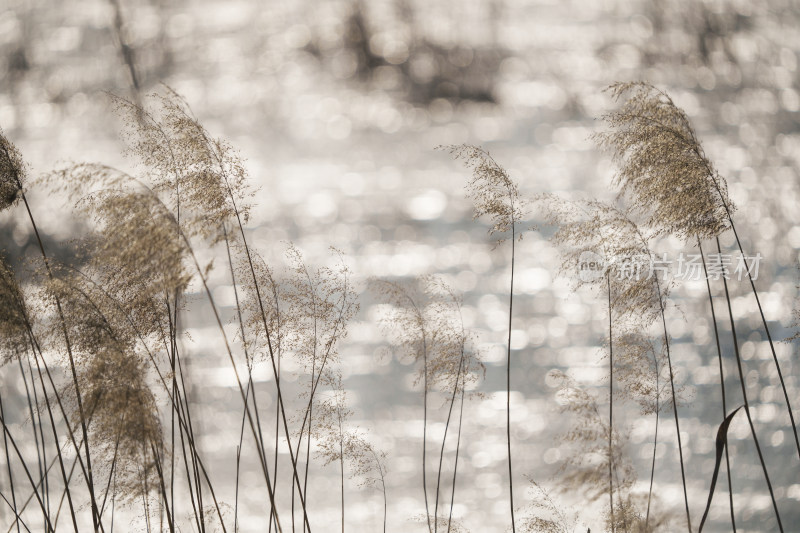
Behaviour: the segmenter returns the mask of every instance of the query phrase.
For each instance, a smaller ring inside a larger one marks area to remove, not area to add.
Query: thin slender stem
[[[780,531],[784,532],[777,504],[768,472],[757,436],[750,412],[747,392],[742,364],[739,350],[732,307],[727,283],[727,279],[723,276],[723,281],[725,292],[731,327],[734,349],[743,397],[744,406],[751,432],[770,495]],[[716,238],[718,253],[721,253],[721,246],[719,241],[719,237]]]
[[[55,300],[61,326],[65,341],[73,383],[75,390],[83,437],[86,459],[86,466],[87,486],[90,497],[92,512],[93,525],[95,533],[99,532],[102,528],[96,501],[92,471],[90,450],[81,393],[69,335],[67,330],[66,321],[60,301],[56,294]],[[43,259],[48,277],[54,279],[49,260],[44,247],[40,234],[25,193],[23,191],[21,195]],[[23,187],[19,182],[20,191]]]
[[[6,496],[0,491],[0,497],[12,511],[15,518],[15,521],[11,525],[8,531],[10,532],[15,526],[18,522],[28,533],[32,533],[30,529],[19,514],[13,508],[13,503],[9,502]]]
[[[511,439],[510,404],[511,382],[511,341],[513,310],[513,302],[515,259],[515,246],[516,242],[515,221],[512,221],[511,228],[512,232],[511,243],[511,270],[509,296],[508,337],[507,346],[506,385],[506,432],[507,440],[508,472],[510,507],[512,533],[516,533],[514,507],[513,484],[513,477]]]
[[[240,429],[240,437],[236,455],[236,470],[235,493],[234,518],[234,533],[238,533],[238,508],[239,496],[240,474],[240,461],[246,417],[246,413],[243,411]],[[247,386],[246,402],[249,398],[249,392],[252,381],[252,375]],[[245,409],[248,407],[245,404]]]
[[[18,533],[20,530],[20,525],[16,499],[16,493],[12,468],[8,446],[8,439],[4,430],[3,432],[4,450],[5,452],[6,464],[9,480],[12,502],[12,509],[15,516],[15,522]],[[0,417],[4,418],[2,399],[0,396]],[[44,517],[47,521],[47,514],[46,509],[43,508]]]
[[[40,345],[34,335],[31,322],[27,314],[23,310],[23,317],[37,370],[44,397],[54,441],[58,443],[59,439],[53,412],[42,371],[43,366],[63,417],[67,419],[66,413],[59,393],[46,362],[42,354]],[[78,533],[77,518],[69,487],[69,481],[72,475],[67,476],[61,452],[61,447],[57,445],[56,451],[60,469],[64,482],[66,495],[75,533]],[[84,473],[82,457],[80,451],[80,444],[76,443],[73,431],[70,424],[66,424],[70,440],[75,448],[77,461]]]
[[[42,444],[42,464],[47,465],[47,449],[45,445],[44,425],[42,421],[42,411],[40,410],[39,395],[37,388],[32,365],[30,359],[30,353],[26,351],[26,355],[33,393],[35,410],[38,421],[39,437]],[[50,511],[50,495],[49,468],[46,468],[43,473],[43,483],[45,495],[45,502],[49,515]]]
[[[777,356],[769,329],[759,297],[750,270],[750,266],[744,253],[742,245],[732,219],[729,213],[729,220],[743,261],[744,261],[748,279],[757,305],[764,329],[767,337],[771,352],[776,368],[789,415],[795,441],[798,456],[800,459],[800,441],[792,408],[787,389],[784,381],[783,374]]]
[[[705,261],[705,257],[700,240],[701,239],[697,238],[697,244],[700,252],[704,275],[706,280],[707,289],[714,330],[717,349],[720,378],[720,383],[723,413],[723,420],[728,416],[725,385],[725,379],[721,347],[710,282]],[[732,529],[733,533],[736,533],[736,529],[731,472],[728,447],[726,444],[725,449],[726,470],[728,482],[730,511]]]
[[[609,332],[609,424],[608,439],[609,495],[611,531],[614,533],[616,525],[615,521],[613,496],[614,492],[613,477],[613,379],[613,366],[614,362],[613,357],[612,309],[610,271],[606,271],[607,280],[608,308]]]
[[[677,439],[684,497],[688,531],[692,533],[691,521],[689,509],[687,488],[685,474],[685,469],[682,450],[682,440],[680,432],[679,419],[677,405],[677,398],[675,390],[673,369],[671,359],[669,337],[666,324],[663,298],[661,294],[658,277],[654,275],[655,284],[660,308],[660,314],[663,328],[664,338],[664,344],[666,349],[669,374],[672,398],[673,412],[675,419]]]
[[[422,472],[423,490],[425,502],[426,514],[429,532],[432,531],[431,526],[431,518],[429,508],[427,489],[426,460],[427,427],[428,393],[428,373],[427,340],[423,329],[423,370],[424,374],[423,385],[423,429]],[[434,524],[436,524],[436,520],[434,516]]]
[[[459,361],[459,365],[454,382],[453,391],[450,400],[450,404],[440,451],[437,479],[435,500],[434,515],[438,520],[438,511],[440,491],[440,487],[444,453],[447,436],[450,425],[452,413],[456,396],[459,388],[459,383],[463,366],[464,360],[463,345]]]
[[[458,465],[462,427],[465,390],[465,380],[462,384],[460,403],[459,418],[457,436],[457,442],[455,454],[455,458],[453,472],[453,477],[451,491],[451,497],[448,520],[448,528],[447,533],[450,533],[452,524],[452,518],[454,505],[456,484],[456,478],[458,469]],[[384,533],[385,533],[385,525],[384,527]]]
[[[645,526],[645,533],[650,533],[649,524],[650,511],[653,489],[655,467],[658,435],[658,428],[660,409],[659,401],[660,391],[658,381],[658,369],[656,365],[656,414],[653,453],[651,469],[650,482],[648,496]]]
[[[341,406],[338,406],[337,410],[337,414],[339,430],[339,451],[341,494],[341,525],[342,533],[345,533],[345,492],[344,469],[343,432]]]
[[[37,489],[38,486],[34,480],[14,438],[10,433],[5,418],[2,401],[2,397],[0,395],[0,424],[4,433],[4,438],[5,440],[7,435],[7,442],[10,442],[13,448],[34,491],[34,494],[42,510],[45,511],[45,521],[48,531],[53,532],[54,530],[53,526],[46,512],[46,509]]]
[[[17,361],[23,381],[26,394],[27,402],[31,419],[31,428],[33,432],[35,446],[37,453],[37,461],[40,483],[44,480],[44,464],[42,458],[42,450],[45,444],[43,439],[40,445],[36,428],[36,416],[33,407],[30,390],[21,360],[20,354],[18,352],[15,356]],[[43,512],[49,513],[49,505],[47,486],[45,482],[43,494],[47,508]],[[12,489],[12,500],[16,498]],[[30,376],[33,380],[33,375]]]

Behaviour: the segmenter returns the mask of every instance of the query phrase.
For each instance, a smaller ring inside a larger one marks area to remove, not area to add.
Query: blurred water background
[[[774,339],[790,336],[796,293],[800,222],[797,185],[800,160],[800,5],[792,0],[563,0],[434,0],[267,1],[239,0],[84,0],[69,2],[2,0],[0,10],[0,126],[24,154],[35,176],[65,161],[98,161],[131,170],[133,162],[123,157],[120,127],[105,91],[137,100],[165,83],[184,96],[207,128],[240,148],[256,190],[249,228],[252,244],[280,270],[286,240],[297,244],[311,265],[330,262],[329,245],[342,249],[362,292],[360,310],[341,349],[345,384],[357,424],[388,454],[389,531],[425,531],[413,518],[424,513],[420,474],[422,403],[411,363],[389,346],[376,323],[379,302],[363,283],[371,276],[403,281],[429,273],[441,274],[463,295],[466,324],[479,337],[488,373],[478,389],[487,395],[467,404],[455,514],[472,532],[503,532],[508,527],[505,467],[504,341],[507,324],[508,247],[493,248],[485,221],[473,222],[463,187],[470,174],[435,146],[470,142],[487,148],[518,182],[524,196],[553,191],[569,198],[612,199],[613,164],[589,139],[613,104],[603,88],[616,81],[645,79],[668,91],[693,120],[708,155],[728,181],[746,251],[763,255],[757,284]],[[529,231],[517,249],[519,274],[513,329],[512,421],[517,501],[526,506],[527,476],[550,488],[564,450],[556,438],[570,420],[559,413],[546,372],[563,368],[607,403],[602,345],[606,324],[604,298],[587,291],[572,293],[568,278],[558,277],[559,253],[547,240],[553,228]],[[679,283],[668,318],[679,379],[694,399],[681,409],[693,518],[699,522],[714,461],[714,439],[719,422],[718,373],[704,282]],[[241,403],[210,315],[199,300],[183,320],[192,336],[184,342],[202,442],[220,498],[232,504],[234,462]],[[783,401],[755,305],[744,283],[733,283],[733,303],[750,383],[761,395],[751,400],[788,532],[800,528],[800,480]],[[743,416],[732,427],[739,531],[777,531]],[[32,186],[30,192],[51,251],[68,257],[68,241],[83,230],[62,199]],[[682,516],[682,497],[671,414],[664,414],[656,477],[663,506]],[[333,531],[338,521],[338,471],[314,464],[308,498],[316,531]],[[348,484],[347,526],[350,531],[380,531],[382,516],[380,494]],[[629,408],[619,423],[631,429],[628,450],[637,462],[640,489],[646,491],[654,421]],[[241,531],[265,531],[266,490],[255,470],[243,476]],[[0,246],[16,258],[35,251],[22,211],[1,218]],[[726,483],[722,476],[707,531],[728,531]],[[589,527],[599,532],[601,505],[587,506],[578,492],[557,497],[580,512]],[[793,399],[798,389],[795,346],[781,343],[777,348]],[[233,305],[225,270],[220,267],[211,275],[221,304]],[[695,252],[676,239],[658,243],[658,252]],[[446,412],[434,410],[431,435],[440,437]],[[729,406],[741,403],[735,379],[730,379]],[[270,403],[267,370],[260,374],[264,404]],[[22,387],[9,373],[3,383],[4,393]],[[15,423],[25,423],[20,398]],[[530,223],[541,224],[541,212],[532,211]]]

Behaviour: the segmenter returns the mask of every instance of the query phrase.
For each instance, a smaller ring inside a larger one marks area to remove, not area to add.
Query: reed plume
[[[577,527],[578,513],[573,513],[569,517],[563,506],[558,504],[547,490],[537,482],[531,480],[532,499],[528,506],[527,512],[521,521],[521,532],[526,533],[574,533]]]
[[[767,322],[741,241],[733,221],[734,206],[728,197],[727,184],[707,157],[685,112],[677,106],[667,93],[643,82],[613,84],[609,89],[616,100],[625,99],[618,110],[604,116],[610,130],[597,134],[598,143],[611,151],[618,166],[616,182],[636,210],[647,217],[646,225],[657,234],[675,236],[700,245],[702,239],[719,239],[719,235],[729,229],[733,232],[738,249],[746,266],[746,273],[768,341],[781,386],[799,458],[800,444],[792,407]],[[782,525],[769,477],[749,410],[743,376],[740,371],[740,380],[745,398],[745,410],[770,494],[779,529]],[[738,346],[734,346],[737,364],[741,368],[738,353]]]
[[[407,286],[382,280],[373,280],[373,287],[391,307],[381,318],[381,325],[392,343],[399,346],[408,356],[421,363],[416,376],[415,385],[422,382],[423,394],[423,486],[429,527],[432,532],[438,531],[440,491],[442,480],[445,443],[450,429],[456,398],[460,396],[461,405],[458,417],[458,432],[450,504],[450,515],[444,524],[450,524],[454,504],[464,400],[467,390],[473,388],[485,370],[478,353],[469,348],[469,334],[464,326],[461,311],[461,300],[447,283],[435,276],[423,276],[418,279],[416,286]],[[447,393],[448,413],[440,448],[434,498],[434,512],[430,513],[428,501],[427,462],[428,393],[435,390]]]
[[[478,147],[467,145],[461,145],[446,148],[454,158],[462,160],[467,167],[472,170],[472,176],[466,186],[467,195],[474,203],[474,220],[486,215],[493,224],[489,230],[490,236],[497,235],[496,245],[502,244],[510,231],[511,246],[509,302],[506,377],[506,425],[508,468],[509,498],[512,532],[516,533],[514,502],[510,410],[511,378],[511,349],[516,241],[522,239],[523,231],[517,232],[517,226],[528,215],[528,201],[520,195],[518,185],[509,175],[506,170],[495,161],[489,153]]]
[[[20,353],[24,353],[27,348],[29,339],[27,327],[28,323],[25,318],[28,313],[26,309],[23,293],[14,273],[4,256],[0,254],[0,364],[5,364],[16,358]]]
[[[706,156],[686,115],[666,93],[644,82],[630,82],[611,85],[608,90],[616,101],[626,97],[618,110],[603,116],[609,130],[596,134],[595,139],[600,147],[610,151],[618,167],[614,182],[629,202],[634,213],[645,217],[644,225],[659,235],[675,235],[681,238],[712,238],[730,227],[730,214],[734,208],[728,196],[726,181],[720,176]]]
[[[26,165],[20,153],[16,147],[6,136],[0,128],[0,212],[14,205],[19,199],[26,181]]]
[[[662,345],[666,356],[666,367],[669,371],[666,382],[670,388],[668,398],[677,398],[669,349],[669,340],[664,313],[670,286],[664,275],[657,270],[648,244],[649,238],[626,212],[612,205],[597,201],[570,202],[551,195],[543,195],[538,198],[545,207],[549,223],[559,226],[552,239],[562,250],[562,271],[572,274],[575,286],[604,286],[607,293],[609,333],[607,339],[609,358],[609,418],[608,449],[613,450],[614,371],[620,368],[624,392],[634,392],[640,402],[645,401],[640,393],[645,392],[652,402],[652,393],[661,394],[660,387],[651,388],[647,381],[658,381],[659,367],[655,350],[651,350],[655,367],[642,374],[636,373],[649,366],[648,350],[640,350],[650,341],[630,337],[631,332],[646,332],[657,319],[661,318],[664,336]],[[672,402],[675,420],[687,518],[689,523],[689,510],[677,404]],[[609,463],[609,522],[613,532],[618,522],[614,512],[622,503],[614,501],[614,466]],[[622,366],[615,360],[613,347],[620,343]],[[593,270],[582,270],[588,255],[595,264]],[[654,459],[658,425],[656,424],[654,443]],[[660,408],[653,411],[658,419]],[[632,374],[630,367],[633,363],[636,369]],[[655,465],[654,461],[651,471],[652,480]],[[648,520],[651,492],[648,499]]]

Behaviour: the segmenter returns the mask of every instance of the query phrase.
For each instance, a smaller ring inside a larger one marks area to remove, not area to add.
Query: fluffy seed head
[[[25,348],[27,343],[26,311],[22,292],[18,284],[13,271],[1,254],[0,256],[0,365],[9,361]]]
[[[616,101],[624,98],[621,108],[603,117],[611,130],[597,134],[595,138],[600,146],[610,151],[619,167],[615,180],[623,195],[628,198],[634,211],[646,215],[646,226],[663,235],[672,234],[685,239],[710,238],[720,234],[729,226],[728,215],[734,209],[728,196],[726,183],[706,156],[686,115],[665,92],[643,82],[613,84],[609,89]]]
[[[474,219],[485,215],[489,217],[492,223],[489,234],[505,234],[515,229],[515,225],[524,219],[528,212],[528,202],[520,196],[517,183],[511,178],[506,170],[496,162],[488,152],[478,147],[467,144],[444,147],[455,159],[463,160],[468,169],[472,169],[472,176],[466,186],[467,196],[473,200],[475,208]],[[501,244],[507,237],[500,237],[496,243]],[[520,231],[519,238],[523,237]]]
[[[0,129],[0,211],[9,207],[15,203],[24,184],[26,175],[24,162],[18,150],[7,138]]]

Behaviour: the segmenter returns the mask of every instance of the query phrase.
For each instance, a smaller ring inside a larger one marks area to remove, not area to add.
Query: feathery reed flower
[[[561,248],[562,258],[561,273],[570,275],[576,286],[605,284],[609,280],[611,295],[611,307],[616,319],[634,323],[642,329],[646,329],[660,314],[659,298],[664,302],[669,292],[669,280],[660,277],[656,285],[654,277],[660,272],[650,272],[650,250],[647,243],[649,239],[625,212],[614,206],[598,201],[567,201],[553,195],[541,195],[538,199],[544,207],[548,223],[559,226],[551,240]],[[580,272],[582,257],[586,251],[595,254],[602,263],[602,270],[594,276],[573,276]]]
[[[143,356],[137,350],[137,335],[124,313],[98,283],[85,274],[69,267],[55,264],[50,267],[53,275],[44,282],[45,297],[56,299],[60,302],[77,369],[77,380],[80,386],[83,411],[86,415],[94,460],[103,458],[98,464],[113,477],[121,500],[130,503],[157,490],[162,479],[156,461],[163,461],[163,436],[156,399],[148,381],[148,367]],[[77,405],[74,391],[65,388],[60,395],[71,409],[67,414],[74,424],[80,424],[81,413]]]
[[[247,184],[247,173],[241,156],[227,141],[212,136],[192,113],[188,103],[169,87],[165,87],[166,95],[152,94],[149,99],[152,105],[144,108],[120,97],[112,96],[118,112],[124,117],[125,127],[123,137],[128,145],[128,151],[145,166],[155,194],[162,195],[188,236],[198,236],[217,242],[223,238],[221,226],[225,221],[238,217],[247,222],[250,206],[247,200],[250,196]]]
[[[502,167],[483,149],[468,145],[448,147],[449,151],[454,158],[464,160],[467,167],[472,169],[473,174],[466,186],[468,196],[473,200],[475,207],[474,219],[484,215],[489,216],[493,224],[489,231],[489,235],[511,233],[510,277],[506,375],[506,424],[509,494],[509,507],[512,531],[516,533],[513,481],[513,468],[511,438],[511,345],[516,241],[522,239],[523,232],[517,233],[517,225],[527,214],[528,202],[520,196],[517,184],[511,179],[506,170]],[[497,241],[496,246],[503,242],[506,238],[501,236]]]
[[[415,384],[423,381],[426,389],[460,393],[463,387],[471,388],[485,369],[477,354],[466,348],[470,338],[460,322],[460,299],[444,281],[435,276],[423,276],[418,279],[417,288],[381,280],[373,280],[373,286],[390,307],[380,319],[381,326],[390,341],[402,349],[406,355],[425,364],[418,369]]]
[[[184,292],[192,277],[187,258],[188,251],[186,242],[179,237],[179,229],[175,217],[153,192],[131,176],[115,169],[98,164],[81,164],[62,169],[50,175],[46,180],[56,189],[64,189],[76,203],[77,210],[94,221],[94,232],[82,242],[83,251],[100,285],[124,304],[144,334],[153,332],[163,314],[163,301],[166,296]]]
[[[577,487],[591,502],[607,494],[609,461],[612,465],[615,482],[615,490],[617,494],[631,487],[635,481],[636,475],[630,460],[623,452],[625,436],[610,428],[601,414],[595,398],[564,373],[556,370],[551,372],[549,377],[558,387],[556,398],[562,412],[571,414],[574,418],[571,427],[561,438],[564,442],[572,445],[571,452],[564,459],[559,470],[562,474],[561,483],[563,490],[573,490]],[[608,447],[609,431],[611,435],[612,447]]]
[[[0,211],[12,206],[18,199],[26,178],[25,165],[21,155],[17,149],[4,134],[0,128]]]
[[[608,88],[615,100],[628,96],[620,108],[604,117],[611,131],[598,133],[595,138],[600,146],[612,151],[614,160],[619,166],[615,181],[620,186],[622,194],[629,198],[633,211],[647,216],[645,225],[660,235],[673,234],[685,239],[710,238],[718,235],[730,226],[728,218],[733,206],[728,196],[726,182],[709,161],[684,111],[678,107],[666,93],[645,82],[616,83]]]
[[[90,428],[95,456],[102,455],[104,464],[113,466],[118,493],[124,501],[132,502],[136,499],[158,489],[160,483],[157,462],[164,459],[164,440],[155,397],[147,382],[147,371],[144,363],[136,353],[130,350],[121,350],[113,345],[102,347],[97,347],[86,365],[81,368],[79,378],[82,384],[86,411],[92,414]]]
[[[621,386],[620,395],[622,399],[629,399],[637,403],[643,416],[670,408],[673,400],[668,376],[664,376],[668,365],[664,345],[657,349],[652,338],[639,331],[619,332],[614,338],[615,358],[615,379]],[[683,398],[684,388],[676,388],[677,401],[680,405],[685,399]]]
[[[479,147],[468,145],[457,145],[440,148],[446,149],[456,159],[462,160],[467,168],[472,169],[472,177],[466,185],[467,195],[475,203],[474,220],[485,215],[492,221],[492,226],[489,230],[490,235],[514,232],[516,224],[520,223],[528,214],[528,201],[520,195],[517,183],[511,178],[506,170],[496,162],[488,152]],[[506,237],[501,236],[497,241],[498,245],[505,241]],[[521,231],[517,237],[521,239],[523,235]]]
[[[521,521],[521,533],[574,533],[578,519],[578,514],[573,512],[571,516],[567,516],[567,512],[557,504],[548,491],[538,483],[531,479],[533,498],[529,504],[526,514]]]
[[[22,291],[10,266],[4,257],[0,254],[0,365],[4,364],[16,357],[21,352],[25,350],[28,343],[27,326],[27,312]]]

